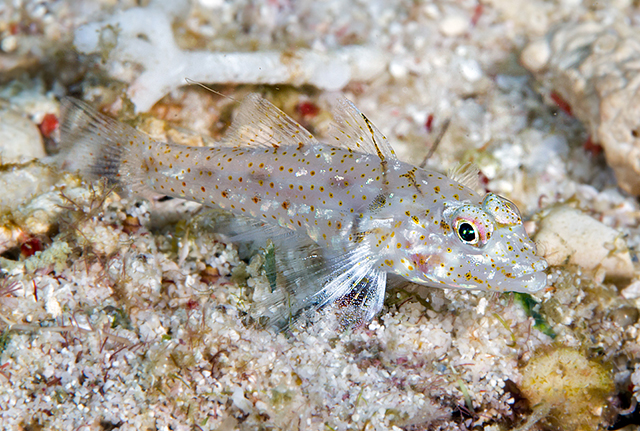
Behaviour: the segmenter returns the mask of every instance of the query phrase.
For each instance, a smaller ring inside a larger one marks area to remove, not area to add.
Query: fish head
[[[535,292],[545,287],[547,282],[546,270],[548,266],[547,261],[537,255],[535,245],[526,232],[518,209],[511,201],[489,192],[479,205],[469,202],[448,202],[444,205],[439,219],[433,223],[438,229],[431,228],[428,232],[420,235],[425,241],[414,241],[406,248],[408,255],[400,261],[407,262],[398,273],[411,281],[432,286],[497,291]]]

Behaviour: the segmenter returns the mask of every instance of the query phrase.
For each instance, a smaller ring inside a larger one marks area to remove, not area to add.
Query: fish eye
[[[459,220],[456,226],[456,231],[459,238],[465,243],[472,245],[478,244],[479,236],[477,230],[473,224],[467,221],[463,220]]]

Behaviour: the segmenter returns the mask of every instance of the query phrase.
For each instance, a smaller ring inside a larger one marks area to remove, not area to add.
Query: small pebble
[[[474,59],[466,59],[460,63],[460,71],[462,75],[467,81],[472,82],[476,82],[482,77],[483,73],[478,62]]]
[[[611,319],[618,325],[622,327],[626,327],[630,326],[634,324],[638,321],[639,313],[638,308],[631,306],[623,306],[611,312]]]
[[[38,128],[33,122],[11,109],[2,109],[0,112],[0,159],[2,164],[11,163],[19,163],[45,156],[44,146],[40,132]]]
[[[424,6],[423,5],[423,10],[427,17],[431,19],[438,19],[442,16],[438,8],[435,4],[428,4]]]
[[[577,265],[587,270],[593,270],[602,269],[602,275],[623,278],[631,278],[635,272],[625,243],[616,230],[596,220],[583,212],[568,206],[558,206],[547,213],[540,222],[539,227],[535,240],[544,252],[544,256],[550,265],[555,266],[568,263]]]
[[[551,53],[549,45],[545,40],[539,40],[529,44],[523,51],[520,58],[523,65],[528,69],[534,72],[537,72],[543,69],[546,65],[550,57]]]
[[[392,76],[396,79],[401,79],[406,78],[406,77],[408,73],[407,67],[399,61],[394,60],[390,63],[389,67],[389,71]]]
[[[628,286],[621,291],[621,296],[626,299],[633,299],[640,298],[640,280],[636,280],[631,282]]]
[[[452,37],[459,36],[466,32],[469,26],[469,19],[461,15],[457,14],[446,16],[440,24],[439,29],[442,34],[446,36]]]
[[[206,8],[212,9],[221,7],[224,3],[224,0],[199,0],[199,3]]]
[[[12,52],[16,49],[18,45],[18,41],[16,36],[11,35],[2,39],[0,43],[0,49],[5,52]]]

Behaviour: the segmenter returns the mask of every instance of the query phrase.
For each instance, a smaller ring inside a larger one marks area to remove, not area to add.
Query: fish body
[[[287,320],[308,309],[315,310],[337,301],[348,304],[355,321],[372,319],[382,306],[388,272],[413,282],[437,287],[528,292],[540,291],[546,284],[546,262],[537,256],[534,244],[525,232],[520,215],[514,204],[492,192],[482,196],[472,189],[442,174],[413,166],[398,159],[382,134],[346,98],[334,102],[337,125],[327,141],[321,142],[284,113],[257,95],[250,95],[241,106],[237,118],[223,141],[212,147],[191,147],[155,141],[132,128],[100,114],[81,102],[65,99],[62,138],[73,149],[75,166],[92,177],[107,177],[135,191],[148,190],[197,202],[232,212],[254,229],[262,229],[278,241],[278,277],[284,293],[268,307],[274,320]]]

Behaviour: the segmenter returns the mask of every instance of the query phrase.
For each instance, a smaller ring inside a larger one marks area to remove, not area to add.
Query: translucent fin
[[[480,171],[477,165],[470,162],[462,164],[457,164],[447,171],[447,176],[451,179],[475,191],[480,191],[479,175]]]
[[[335,123],[328,132],[327,144],[362,153],[377,155],[383,160],[391,161],[397,159],[395,153],[385,137],[352,102],[340,95],[336,94],[332,94],[324,97],[324,98],[330,106]]]
[[[276,260],[275,268],[278,288],[275,292],[267,294],[263,301],[259,301],[257,305],[258,315],[267,321],[265,325],[285,330],[304,315],[313,320],[318,311],[327,307],[336,311],[343,326],[350,326],[372,318],[381,310],[384,298],[386,273],[379,271],[374,267],[368,247],[359,247],[353,250],[337,254],[322,248],[308,239],[299,237],[297,245],[293,246],[295,236],[288,239],[286,244],[276,244],[275,256]],[[267,278],[273,278],[267,273]]]
[[[101,114],[84,102],[71,98],[64,98],[61,103],[61,138],[62,150],[57,159],[58,164],[64,169],[72,171],[78,170],[85,176],[92,179],[105,178],[112,183],[117,183],[126,188],[135,183],[139,189],[138,183],[144,183],[140,167],[144,152],[143,148],[151,144],[156,144],[148,136],[123,123]]]
[[[284,242],[289,237],[296,235],[295,231],[280,226],[276,224],[266,223],[254,218],[237,215],[227,211],[213,208],[215,209],[208,209],[205,214],[214,220],[216,233],[226,236],[229,242],[256,242],[262,247],[269,240],[279,242]]]
[[[365,277],[347,294],[336,301],[334,307],[335,310],[338,315],[340,324],[347,327],[357,326],[370,321],[379,313],[383,306],[384,302],[387,272],[377,271],[372,271]]]
[[[252,146],[260,146],[274,148],[284,145],[320,145],[312,134],[286,114],[258,94],[253,93],[247,96],[238,108],[236,116],[230,129],[225,136],[221,144],[223,146],[235,147]]]

